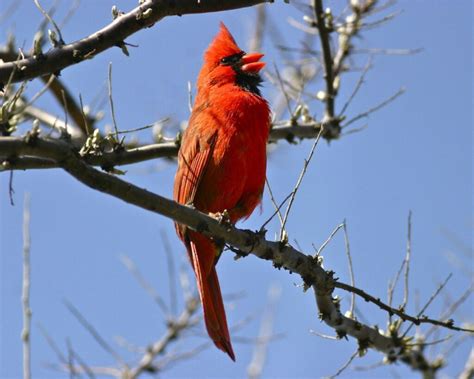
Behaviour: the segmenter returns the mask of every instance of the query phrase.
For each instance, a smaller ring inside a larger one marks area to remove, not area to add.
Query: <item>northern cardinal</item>
[[[187,128],[183,135],[178,157],[178,167],[174,184],[174,198],[178,203],[191,205],[203,212],[215,214],[225,214],[232,223],[249,216],[260,202],[264,188],[266,172],[266,147],[270,126],[270,111],[267,103],[260,93],[259,86],[262,80],[258,72],[266,65],[259,60],[264,56],[259,53],[247,54],[239,48],[225,25],[221,23],[219,32],[209,46],[204,56],[204,63],[197,79],[197,94]],[[218,348],[225,352],[235,361],[235,357],[230,339],[220,287],[215,267],[222,250],[213,240],[176,223],[177,234],[185,245],[197,280],[197,286],[202,304],[206,328],[210,337]]]

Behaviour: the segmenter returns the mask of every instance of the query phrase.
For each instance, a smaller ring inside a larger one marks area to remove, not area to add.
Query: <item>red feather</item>
[[[258,85],[261,80],[257,73],[265,64],[259,61],[261,54],[244,55],[225,26],[221,23],[220,31],[208,48],[204,57],[204,64],[200,72],[197,83],[197,95],[188,127],[184,133],[178,157],[178,168],[175,179],[174,190],[174,199],[181,204],[192,204],[202,212],[215,213],[227,210],[232,223],[249,216],[260,202],[264,187],[266,168],[266,147],[269,131],[270,112],[267,103],[260,95]],[[219,284],[215,268],[221,249],[211,239],[180,225],[176,225],[177,233],[185,245],[196,276],[197,284],[203,308],[206,327],[209,335],[219,349],[223,350],[235,361],[235,356],[232,348]]]

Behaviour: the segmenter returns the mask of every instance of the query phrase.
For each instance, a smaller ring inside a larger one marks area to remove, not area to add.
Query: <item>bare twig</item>
[[[465,291],[461,295],[456,301],[455,301],[441,314],[440,319],[447,319],[447,318],[452,316],[457,309],[465,302],[474,291],[474,283],[472,283],[470,287]],[[436,326],[432,326],[425,334],[425,338],[428,338],[437,328]]]
[[[174,261],[174,255],[166,231],[161,228],[160,233],[162,242],[166,257],[168,269],[167,271],[169,279],[169,284],[170,306],[171,316],[175,318],[177,311],[177,295],[176,288],[177,284],[176,277],[176,269]]]
[[[252,37],[250,38],[248,46],[250,52],[254,52],[261,51],[262,43],[264,35],[266,24],[267,15],[266,14],[266,9],[264,4],[260,4],[256,6],[256,20],[254,24],[255,26]]]
[[[325,15],[323,7],[322,0],[313,0],[314,15],[316,22],[316,27],[318,28],[324,64],[324,77],[326,85],[326,96],[325,100],[326,104],[325,115],[326,121],[332,120],[335,114],[334,107],[335,109],[334,102],[335,97],[334,82],[333,59],[331,52],[330,39],[329,31],[326,26]]]
[[[347,109],[352,102],[364,83],[365,77],[369,70],[372,66],[372,57],[369,57],[369,59],[362,72],[351,94],[342,108],[338,115],[338,118],[341,118],[345,113]]]
[[[291,208],[295,199],[298,190],[306,173],[308,166],[311,161],[317,145],[324,130],[324,127],[321,127],[318,135],[312,146],[307,158],[305,159],[302,170],[297,181],[293,190],[287,207],[284,215],[280,233],[280,240],[284,239],[285,228]]]
[[[146,291],[159,307],[163,313],[168,319],[169,315],[169,310],[164,301],[154,288],[143,276],[134,263],[130,258],[123,254],[120,258],[122,262],[127,269],[133,276],[137,281],[142,288]]]
[[[403,301],[401,307],[404,310],[408,302],[409,290],[409,271],[411,255],[411,240],[412,226],[411,222],[412,212],[410,211],[409,210],[408,219],[407,243],[406,250],[405,264],[404,285],[404,296]]]
[[[60,28],[58,26],[52,18],[42,7],[39,2],[39,0],[34,0],[34,2],[36,6],[47,20],[53,25],[59,38],[59,45],[61,46],[65,44]]]
[[[95,375],[93,370],[79,355],[73,348],[71,343],[69,339],[67,339],[67,346],[70,357],[70,361],[68,365],[69,371],[70,369],[70,374],[76,375],[79,374],[79,371],[73,363],[73,359],[77,360],[78,366],[82,371],[84,373],[90,378],[88,379],[95,379]]]
[[[313,330],[310,330],[310,333],[315,335],[319,337],[324,339],[333,340],[337,341],[341,339],[340,338],[336,336],[333,336],[322,334]]]
[[[66,134],[69,134],[68,121],[68,113],[69,115],[68,109],[68,105],[66,97],[64,92],[62,92],[62,96],[64,113],[64,120],[65,130]]]
[[[21,1],[16,0],[12,0],[6,9],[1,15],[0,13],[0,24],[1,24],[6,20],[10,20],[14,12],[18,9],[20,4],[21,4]]]
[[[451,272],[446,278],[443,283],[441,283],[437,289],[422,308],[417,315],[417,319],[418,318],[422,315],[432,302],[439,294],[444,288],[452,276]],[[405,331],[403,335],[404,338],[415,324],[413,321]]]
[[[70,379],[73,379],[79,376],[77,374],[76,372],[74,360],[74,356],[70,340],[69,338],[66,338],[67,358],[67,368],[69,372],[69,375]]]
[[[343,371],[344,371],[349,367],[352,362],[359,354],[359,350],[356,350],[344,364],[335,374],[328,377],[326,378],[331,379],[338,377]]]
[[[66,300],[63,301],[67,308],[79,322],[89,333],[101,347],[105,351],[111,355],[121,366],[126,367],[128,366],[121,357],[105,340],[94,327],[79,311],[73,304]]]
[[[79,100],[81,113],[84,125],[84,128],[87,136],[89,137],[93,132],[92,128],[89,124],[89,121],[85,114],[83,102],[81,94],[79,94]]]
[[[195,324],[192,317],[199,308],[199,300],[194,297],[187,300],[185,308],[179,317],[175,320],[170,321],[168,328],[164,336],[159,340],[150,346],[145,354],[140,361],[137,366],[129,370],[126,377],[128,379],[135,379],[144,372],[155,369],[154,362],[155,358],[165,352],[165,350],[171,342],[176,340],[184,330]]]
[[[113,96],[112,85],[112,64],[110,61],[108,69],[108,89],[109,101],[111,112],[113,124],[115,132],[115,137],[117,141],[119,132],[118,129],[115,115],[114,104],[112,94]]]
[[[23,343],[23,379],[31,379],[31,345],[30,341],[31,325],[31,314],[32,314],[30,306],[30,249],[31,245],[30,228],[30,195],[25,192],[24,200],[23,223],[23,276],[22,293],[23,315],[23,328],[21,336]]]
[[[9,175],[9,180],[8,189],[10,205],[13,206],[15,205],[14,200],[14,193],[15,193],[13,185],[13,180],[14,174],[13,170],[10,170]],[[8,166],[7,168],[9,168]],[[1,167],[0,169],[1,171]]]
[[[343,223],[344,237],[345,245],[346,257],[347,255],[349,269],[351,284],[353,286],[355,286],[355,280],[354,276],[353,265],[350,250],[349,237],[348,237],[346,220],[344,220]],[[354,314],[355,300],[355,293],[351,293],[351,300],[350,310],[350,315],[352,318]]]
[[[336,226],[329,236],[323,243],[316,251],[315,257],[321,256],[320,255],[324,249],[334,237],[339,230],[344,227],[344,222]]]
[[[474,376],[474,348],[472,348],[470,353],[463,370],[459,376],[459,379],[472,379]]]
[[[260,230],[264,230],[266,226],[267,225],[268,225],[277,214],[280,222],[280,227],[283,223],[283,218],[281,213],[281,209],[285,202],[290,198],[291,194],[291,193],[278,205],[272,191],[268,178],[266,178],[266,185],[268,189],[270,197],[270,198],[275,209],[274,213],[264,222],[260,228]]]
[[[280,85],[281,92],[283,93],[288,111],[289,116],[292,120],[293,116],[293,112],[292,112],[290,99],[285,87],[283,81],[276,63],[274,63],[274,67],[277,79]]]
[[[57,356],[58,360],[63,364],[67,364],[67,360],[53,339],[42,325],[43,324],[38,324],[38,327],[41,333],[50,347]]]
[[[341,128],[345,128],[352,124],[353,123],[363,118],[367,117],[371,114],[381,109],[392,102],[397,98],[402,95],[405,91],[405,87],[402,87],[396,92],[385,100],[373,107],[364,112],[361,113],[350,119],[343,124],[342,123]]]

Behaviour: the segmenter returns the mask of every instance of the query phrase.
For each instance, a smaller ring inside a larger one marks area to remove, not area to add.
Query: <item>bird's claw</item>
[[[221,224],[231,224],[230,216],[227,210],[223,210],[225,211],[213,213],[209,213],[209,217],[210,216],[214,218]]]

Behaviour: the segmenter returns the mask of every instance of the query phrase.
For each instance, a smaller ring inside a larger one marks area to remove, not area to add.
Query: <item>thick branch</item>
[[[335,329],[339,336],[350,335],[358,339],[361,349],[365,349],[371,347],[387,355],[390,360],[401,360],[413,368],[424,372],[437,370],[423,356],[421,351],[406,348],[404,341],[395,332],[388,336],[376,328],[365,325],[341,313],[338,302],[332,296],[335,286],[344,287],[333,278],[333,273],[325,271],[314,257],[301,253],[289,245],[284,245],[279,242],[267,241],[262,235],[246,230],[236,229],[233,225],[223,224],[203,213],[137,187],[112,175],[98,171],[87,164],[81,158],[66,142],[55,140],[46,140],[30,134],[24,140],[25,149],[47,159],[52,159],[59,163],[61,167],[85,185],[147,210],[163,215],[215,239],[228,244],[239,250],[240,255],[252,254],[262,259],[271,260],[275,267],[285,269],[299,274],[307,286],[314,286],[320,316],[327,324]],[[403,319],[410,320],[416,323],[430,323],[429,319],[412,317],[399,310],[390,308],[390,312],[398,315]],[[452,330],[472,331],[454,326],[450,321],[441,325]]]
[[[161,143],[146,145],[135,148],[126,148],[111,152],[105,152],[95,155],[89,154],[83,157],[84,161],[91,165],[107,168],[123,165],[136,163],[157,158],[162,158],[166,157],[171,158],[176,156],[179,148],[178,144],[173,142]],[[0,165],[2,161],[7,161],[0,169],[19,170],[57,168],[61,166],[56,162],[50,157],[46,158],[35,155],[37,151],[24,144],[22,137],[0,137]],[[287,121],[287,123],[276,126],[271,130],[269,141],[274,142],[281,140],[286,140],[291,143],[297,139],[309,139],[316,138],[320,130],[321,124],[316,122],[292,126]],[[40,116],[39,110],[33,107],[28,107],[27,109],[30,115],[38,117]],[[58,126],[63,126],[62,122],[58,120]]]
[[[25,143],[23,137],[0,137],[0,160],[4,160],[3,166],[0,170],[11,169],[20,170],[33,169],[56,168],[61,167],[60,161],[56,160],[57,155],[42,150],[38,156],[38,149]],[[153,144],[129,149],[121,149],[109,152],[103,152],[96,155],[92,154],[88,154],[80,158],[85,162],[90,165],[102,167],[106,169],[112,168],[113,166],[131,164],[162,157],[172,157],[177,155],[178,145],[173,142]],[[58,140],[49,140],[48,143],[54,145],[57,141],[57,146],[68,145]]]
[[[167,16],[212,12],[228,10],[256,5],[267,0],[229,0],[225,1],[215,0],[208,0],[200,2],[185,0],[146,0],[139,6],[127,13],[117,17],[114,21],[102,29],[85,38],[67,45],[58,46],[38,57],[30,57],[12,62],[0,64],[0,84],[6,84],[12,75],[12,83],[30,79],[52,73],[56,73],[65,68],[90,58],[112,47],[123,45],[123,41],[132,34],[144,28],[149,27]]]

